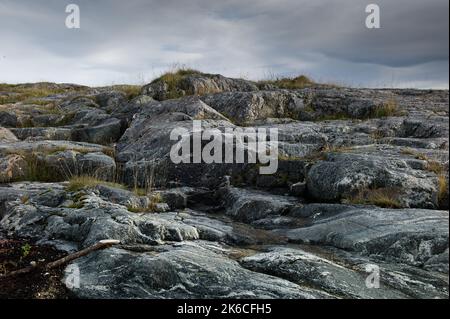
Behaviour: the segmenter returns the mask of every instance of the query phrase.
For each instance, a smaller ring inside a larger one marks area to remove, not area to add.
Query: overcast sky
[[[388,87],[449,88],[449,0],[220,0],[39,0],[0,0],[0,82],[32,82],[41,81],[68,82],[92,85],[107,85],[121,83],[145,83],[175,64],[182,64],[207,72],[251,79],[298,74],[306,74],[319,81],[357,86]],[[381,29],[367,29],[365,7],[372,2],[381,7]],[[67,29],[65,7],[71,3],[78,4],[81,11],[81,29]]]

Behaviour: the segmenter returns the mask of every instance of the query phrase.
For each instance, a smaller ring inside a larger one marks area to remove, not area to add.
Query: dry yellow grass
[[[376,108],[371,116],[373,118],[380,118],[392,116],[396,116],[401,114],[397,101],[394,99],[389,99],[389,100],[383,103]]]
[[[373,205],[385,208],[393,208],[397,209],[403,207],[399,201],[399,190],[392,188],[380,188],[378,189],[364,189],[359,191],[356,195],[348,197],[344,201],[351,204]]]
[[[123,92],[127,97],[128,100],[130,100],[140,95],[141,90],[141,86],[137,85],[116,85],[112,87],[114,88],[112,89]]]
[[[150,201],[146,207],[139,207],[131,206],[131,205],[127,207],[128,211],[132,212],[137,213],[153,212],[156,210],[157,206],[157,204],[162,202],[162,198],[160,194],[158,193],[154,194],[151,194],[149,197]]]
[[[196,70],[184,67],[180,67],[165,73],[156,79],[151,82],[153,83],[160,82],[164,82],[168,85],[168,90],[165,97],[167,99],[171,99],[178,98],[182,96],[182,94],[179,89],[179,83],[185,76],[189,75],[198,74],[202,74],[201,72]]]
[[[300,89],[308,87],[310,87],[316,84],[315,82],[308,77],[304,75],[299,75],[301,76],[291,77],[277,78],[273,80],[267,80],[259,81],[258,83],[260,86],[268,84],[283,89]]]
[[[446,175],[445,174],[441,174],[439,175],[438,176],[438,198],[439,202],[441,202],[447,198],[448,198],[448,188],[449,190],[448,183],[448,179]]]
[[[112,187],[116,188],[125,189],[127,187],[121,184],[100,180],[94,177],[85,175],[81,175],[83,176],[78,176],[72,177],[69,181],[67,188],[68,191],[77,191],[84,188],[89,187],[94,187],[99,185],[103,185]]]
[[[429,171],[433,172],[438,175],[439,175],[443,174],[444,170],[445,170],[443,164],[442,164],[439,162],[431,160],[427,160],[427,164],[426,169]]]

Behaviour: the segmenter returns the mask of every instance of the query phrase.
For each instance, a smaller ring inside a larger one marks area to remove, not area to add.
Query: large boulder
[[[2,166],[1,177],[2,182],[10,182],[22,180],[37,181],[63,181],[75,176],[86,175],[105,180],[114,180],[116,173],[116,164],[110,153],[110,149],[100,145],[95,144],[71,142],[67,141],[53,141],[45,140],[31,142],[25,141],[3,144],[0,143],[0,165]]]
[[[228,78],[218,74],[211,74],[193,73],[195,74],[180,75],[176,75],[170,78],[170,81],[164,76],[144,86],[141,92],[143,95],[147,95],[157,100],[162,100],[179,97],[187,95],[203,95],[221,92],[240,91],[257,91],[258,89],[257,84],[245,80]]]
[[[16,127],[18,123],[18,121],[17,116],[13,113],[5,111],[0,111],[0,126],[9,127]]]
[[[222,129],[226,127],[234,127],[222,115],[204,103],[196,97],[188,97],[177,100],[168,100],[143,110],[134,116],[131,126],[127,129],[117,145],[117,161],[123,166],[123,180],[126,184],[133,185],[137,183],[140,187],[151,181],[157,185],[176,180],[201,182],[200,178],[206,177],[205,169],[214,172],[213,165],[209,166],[201,164],[196,165],[184,164],[174,164],[169,157],[172,146],[177,142],[170,139],[171,132],[175,129],[183,128],[192,136],[194,120],[202,120],[202,129],[215,128]]]
[[[51,241],[57,241],[73,243],[79,247],[86,247],[94,244],[100,240],[107,239],[118,239],[124,244],[148,244],[152,245],[169,241],[177,241],[198,239],[199,235],[195,227],[185,224],[177,219],[175,214],[139,214],[128,211],[126,206],[112,203],[106,198],[100,196],[94,191],[87,190],[81,193],[73,195],[73,199],[78,199],[78,203],[68,205],[76,208],[62,206],[57,208],[46,206],[40,203],[32,197],[29,202],[23,203],[19,200],[8,202],[0,220],[1,227],[10,235],[34,239],[42,242]],[[130,204],[135,200],[130,195]]]
[[[246,124],[251,123],[257,120],[269,118],[293,118],[295,119],[306,118],[306,115],[302,116],[305,109],[302,96],[294,92],[286,91],[260,91],[256,92],[229,92],[205,96],[201,99],[207,104],[226,116],[236,124]]]
[[[18,141],[17,137],[9,130],[5,128],[1,127],[0,128],[0,141],[1,143],[14,142]]]

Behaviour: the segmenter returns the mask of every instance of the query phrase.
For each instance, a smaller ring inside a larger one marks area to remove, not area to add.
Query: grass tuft
[[[167,91],[165,94],[164,99],[171,99],[180,98],[186,94],[180,88],[180,83],[185,76],[197,74],[201,74],[203,73],[194,69],[183,67],[179,67],[171,71],[165,73],[150,83],[164,82],[167,86]]]
[[[365,189],[358,191],[357,195],[350,196],[344,200],[345,203],[367,205],[373,205],[378,206],[384,208],[391,208],[398,209],[403,207],[399,200],[400,196],[399,190],[394,188],[380,188],[376,189]]]
[[[128,211],[135,213],[154,212],[156,211],[157,205],[158,204],[163,202],[162,199],[161,195],[158,193],[154,194],[151,194],[149,197],[150,201],[146,207],[138,207],[131,205],[127,206]]]
[[[373,118],[382,118],[401,115],[402,113],[399,109],[397,101],[394,99],[389,99],[389,100],[376,107],[374,111],[372,113],[370,117]]]
[[[308,77],[304,75],[299,75],[301,76],[291,77],[277,78],[273,80],[263,80],[258,82],[258,86],[262,87],[265,85],[272,85],[278,88],[283,89],[301,89],[309,87],[314,86],[316,83]]]
[[[100,185],[108,186],[116,188],[124,189],[128,189],[124,185],[112,182],[103,181],[91,176],[84,175],[80,176],[72,177],[69,181],[69,183],[67,187],[67,190],[73,192],[73,191],[77,191],[86,188],[91,188]]]
[[[128,100],[130,100],[140,95],[141,90],[141,86],[137,85],[116,85],[112,88],[118,91],[123,92],[126,96]]]
[[[438,175],[438,199],[441,206],[443,206],[443,201],[448,200],[448,190],[449,188],[448,183],[448,179],[446,175],[442,173]]]

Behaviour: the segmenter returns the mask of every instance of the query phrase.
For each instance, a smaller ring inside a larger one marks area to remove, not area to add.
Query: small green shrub
[[[22,258],[26,258],[30,253],[32,248],[31,245],[29,245],[28,243],[26,244],[21,247],[22,257]]]
[[[442,202],[446,199],[448,199],[448,191],[449,187],[448,184],[448,180],[447,176],[443,173],[442,173],[438,175],[438,199],[440,204],[442,205]]]

